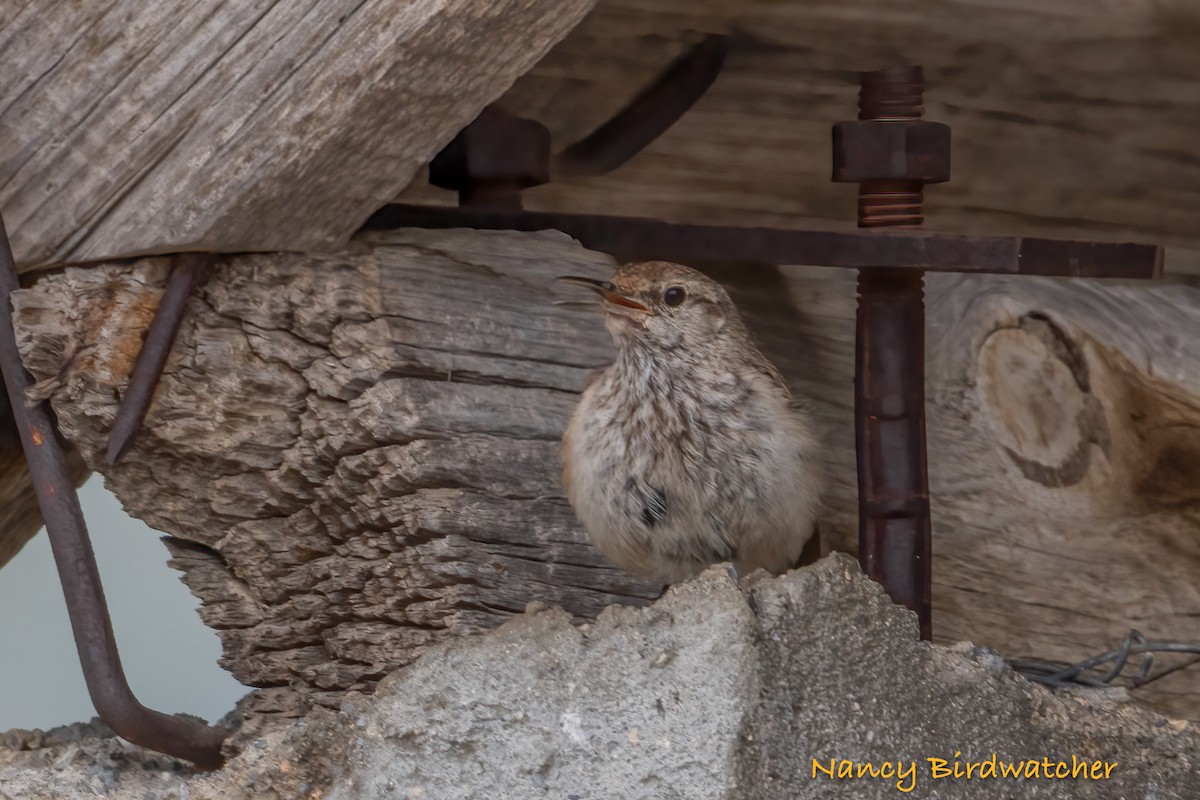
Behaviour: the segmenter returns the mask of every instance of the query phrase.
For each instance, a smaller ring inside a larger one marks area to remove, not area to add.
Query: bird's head
[[[558,279],[586,287],[599,295],[599,303],[606,312],[606,324],[618,346],[645,346],[668,350],[705,344],[733,327],[740,329],[736,309],[722,286],[694,269],[669,262],[654,261],[628,264],[620,268],[609,282],[573,276]]]

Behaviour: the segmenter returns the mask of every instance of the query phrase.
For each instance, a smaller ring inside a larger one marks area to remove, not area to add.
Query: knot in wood
[[[1079,483],[1090,468],[1093,443],[1105,447],[1109,437],[1098,402],[1091,392],[1086,361],[1080,346],[1045,316],[1035,312],[1024,316],[1016,327],[1003,327],[988,335],[979,352],[978,385],[989,416],[1003,448],[1025,477],[1049,487],[1065,487]]]

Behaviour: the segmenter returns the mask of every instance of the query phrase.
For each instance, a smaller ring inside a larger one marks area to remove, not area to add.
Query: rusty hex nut
[[[512,186],[519,189],[540,185],[549,181],[550,131],[538,122],[522,118],[494,106],[489,106],[470,124],[459,133],[430,163],[430,183],[438,187],[462,191],[490,184]]]
[[[836,123],[833,127],[833,182],[859,182],[879,180],[900,180],[927,183],[946,182],[950,176],[950,128],[945,124],[918,119],[892,120],[868,120]]]

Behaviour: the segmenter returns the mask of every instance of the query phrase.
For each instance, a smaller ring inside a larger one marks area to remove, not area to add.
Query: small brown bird
[[[577,277],[561,277],[597,292],[618,352],[614,364],[594,373],[568,425],[563,438],[564,481],[570,502],[597,549],[627,571],[669,583],[683,581],[714,563],[733,562],[740,575],[761,567],[778,574],[794,566],[813,531],[818,495],[814,439],[806,416],[795,406],[780,373],[759,351],[722,286],[691,268],[663,261],[622,266],[610,283]]]

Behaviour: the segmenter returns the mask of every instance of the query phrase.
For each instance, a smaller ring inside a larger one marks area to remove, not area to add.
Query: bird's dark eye
[[[673,286],[665,290],[663,297],[664,303],[669,306],[678,306],[683,303],[686,297],[686,293],[684,288],[679,286]]]

